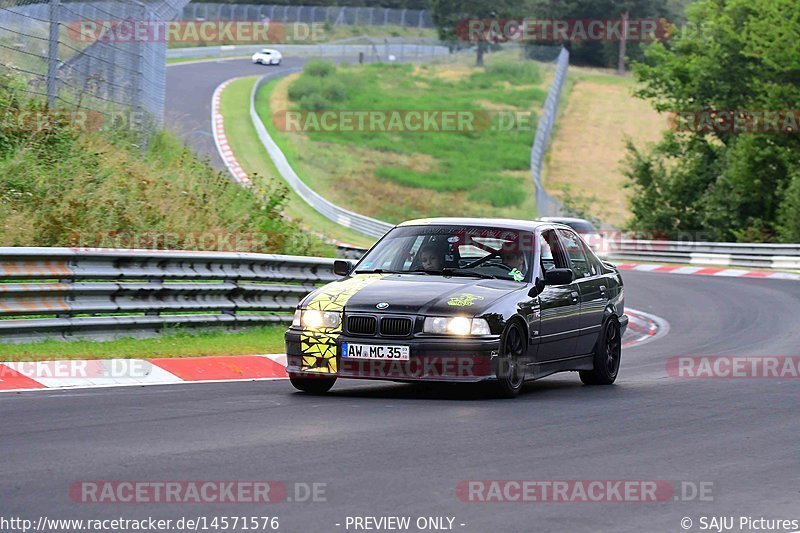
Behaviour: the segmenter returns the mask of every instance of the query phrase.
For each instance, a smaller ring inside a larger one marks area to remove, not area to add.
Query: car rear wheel
[[[507,327],[501,339],[500,357],[497,368],[497,378],[496,389],[499,396],[507,398],[514,398],[521,392],[524,381],[525,367],[524,369],[525,339],[522,327],[516,322],[512,322]]]
[[[291,373],[289,375],[291,384],[297,389],[301,391],[313,394],[323,394],[327,392],[332,388],[336,381],[336,377],[322,376],[310,376]]]
[[[614,383],[618,374],[621,358],[621,336],[619,323],[615,318],[611,318],[606,321],[601,334],[596,343],[594,353],[594,369],[590,371],[581,371],[580,376],[582,383],[589,385],[608,385]]]

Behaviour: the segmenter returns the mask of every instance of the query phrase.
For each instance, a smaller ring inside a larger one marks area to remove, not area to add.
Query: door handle
[[[602,285],[599,288],[601,297],[606,297],[606,287]]]
[[[579,296],[578,292],[573,291],[571,294],[573,303],[577,302],[578,300],[578,296]]]

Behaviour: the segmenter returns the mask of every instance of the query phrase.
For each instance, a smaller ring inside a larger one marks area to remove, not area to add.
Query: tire
[[[312,394],[323,394],[327,392],[332,388],[336,381],[337,377],[319,376],[309,376],[291,373],[289,375],[291,384],[297,389],[304,392]]]
[[[619,323],[613,316],[606,321],[595,346],[594,355],[594,367],[592,371],[579,371],[581,381],[587,385],[609,385],[614,383],[618,375],[621,359],[621,336]]]
[[[522,360],[525,353],[526,342],[524,330],[518,322],[514,321],[508,325],[501,338],[500,347],[500,356],[497,369],[495,389],[498,396],[504,398],[513,398],[519,395],[523,387],[525,369]]]

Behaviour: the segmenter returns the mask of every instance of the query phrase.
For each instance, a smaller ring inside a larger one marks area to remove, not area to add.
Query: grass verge
[[[633,139],[640,145],[657,141],[667,124],[666,119],[651,108],[648,102],[633,97],[632,92],[636,82],[632,77],[615,75],[606,70],[577,67],[569,67],[568,86],[556,124],[550,150],[546,159],[543,173],[545,188],[557,197],[565,187],[579,199],[584,199],[590,214],[611,225],[621,226],[628,217],[628,190],[624,187],[626,179],[622,172],[622,164],[626,156],[626,139]]]
[[[176,333],[168,333],[160,337],[142,339],[128,338],[102,342],[84,340],[69,342],[50,340],[36,343],[16,344],[0,344],[0,360],[4,362],[69,359],[154,358],[268,354],[273,353],[283,353],[285,349],[283,336],[287,326],[267,326],[254,328],[239,332],[225,332],[221,331],[197,333],[180,332]]]
[[[428,65],[386,64],[335,67],[322,76],[328,79],[316,89],[311,71],[279,80],[264,86],[257,96],[257,111],[297,172],[315,190],[338,205],[379,219],[396,222],[412,218],[434,216],[495,216],[534,218],[536,210],[529,168],[530,149],[535,130],[535,117],[546,95],[545,77],[539,63],[490,59],[485,69],[477,69],[461,63]],[[417,110],[440,111],[474,111],[476,116],[491,117],[489,127],[478,131],[438,132],[355,132],[351,131],[288,133],[279,130],[273,120],[275,113],[296,108],[372,111]],[[510,127],[499,122],[502,118],[518,121]]]
[[[251,90],[259,77],[251,77],[235,81],[226,88],[221,97],[221,112],[224,118],[225,130],[229,143],[240,164],[256,183],[280,179],[280,175],[262,145],[251,121],[249,111]],[[290,190],[284,212],[290,217],[304,226],[331,238],[351,244],[367,247],[374,243],[374,240],[334,223],[318,213],[295,193]]]

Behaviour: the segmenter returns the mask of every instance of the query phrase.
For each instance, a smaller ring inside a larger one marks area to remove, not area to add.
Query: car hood
[[[513,292],[525,289],[528,285],[514,281],[478,279],[473,278],[434,276],[423,274],[358,274],[339,281],[331,283],[315,291],[304,299],[303,305],[314,307],[313,302],[332,302],[350,312],[379,312],[378,304],[389,304],[379,311],[388,313],[446,316],[461,314],[477,315],[485,311],[498,299]]]

